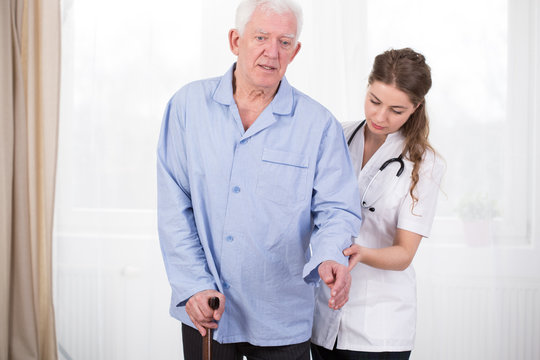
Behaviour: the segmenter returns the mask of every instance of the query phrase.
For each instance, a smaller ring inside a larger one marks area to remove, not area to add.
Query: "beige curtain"
[[[52,295],[52,235],[54,188],[57,147],[60,63],[60,0],[0,0],[0,116],[0,287],[0,360],[57,359]]]

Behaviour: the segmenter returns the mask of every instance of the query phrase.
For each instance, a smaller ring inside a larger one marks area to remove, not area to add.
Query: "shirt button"
[[[248,141],[248,139],[244,139],[240,141],[240,145],[241,143],[242,145],[247,143]]]
[[[239,193],[241,190],[239,186],[234,186],[232,190],[234,193]]]
[[[223,282],[223,286],[225,289],[229,289],[230,287],[230,286],[227,282]]]
[[[227,236],[226,239],[226,241],[231,242],[234,240],[233,236]]]

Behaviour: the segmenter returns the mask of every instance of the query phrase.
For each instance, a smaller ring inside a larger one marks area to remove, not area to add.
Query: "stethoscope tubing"
[[[384,162],[380,167],[377,172],[370,181],[365,190],[362,197],[361,202],[361,207],[369,209],[372,213],[376,209],[371,205],[366,203],[365,199],[367,191],[370,188],[374,181],[379,175],[387,166],[393,162],[397,162],[401,165],[395,176],[397,179],[404,172],[405,166],[403,159],[403,154],[401,154],[397,157],[391,158]],[[364,119],[354,130],[348,140],[346,144],[350,147],[352,141],[357,133],[363,126],[367,122]],[[380,196],[373,202],[374,204],[378,200]]]

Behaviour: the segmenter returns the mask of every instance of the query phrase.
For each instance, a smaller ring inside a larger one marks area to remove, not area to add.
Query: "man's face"
[[[300,43],[296,41],[297,22],[295,16],[291,13],[280,14],[256,9],[250,20],[246,25],[242,36],[234,29],[230,31],[229,36],[231,51],[238,56],[236,71],[237,86],[248,86],[246,90],[257,89],[275,89],[278,85],[285,73],[288,65],[294,59],[300,48]]]

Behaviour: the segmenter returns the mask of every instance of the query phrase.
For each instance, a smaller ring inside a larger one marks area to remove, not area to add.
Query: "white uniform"
[[[312,342],[332,350],[337,338],[337,348],[356,351],[380,352],[385,351],[405,351],[412,350],[414,345],[416,318],[416,287],[415,272],[412,265],[403,271],[380,270],[359,262],[351,272],[352,280],[348,303],[340,310],[333,310],[328,307],[329,291],[327,285],[321,285],[317,290],[313,329]],[[362,208],[363,223],[355,242],[364,247],[375,248],[390,247],[393,243],[397,228],[407,230],[428,237],[434,216],[442,176],[445,169],[444,162],[430,151],[426,153],[419,175],[420,179],[415,189],[418,200],[411,213],[412,198],[409,193],[413,163],[404,158],[405,168],[394,187],[388,186],[388,190],[375,189],[375,181],[368,193],[372,191],[384,194],[373,205],[375,212]],[[388,135],[385,142],[376,152],[362,170],[364,139],[364,126],[356,134],[350,146],[351,158],[356,171],[361,197],[371,180],[385,161],[399,156],[404,146],[404,138],[399,131]],[[395,162],[380,173],[379,177],[387,178],[394,176],[399,168],[399,163]],[[347,140],[359,122],[343,124]]]

